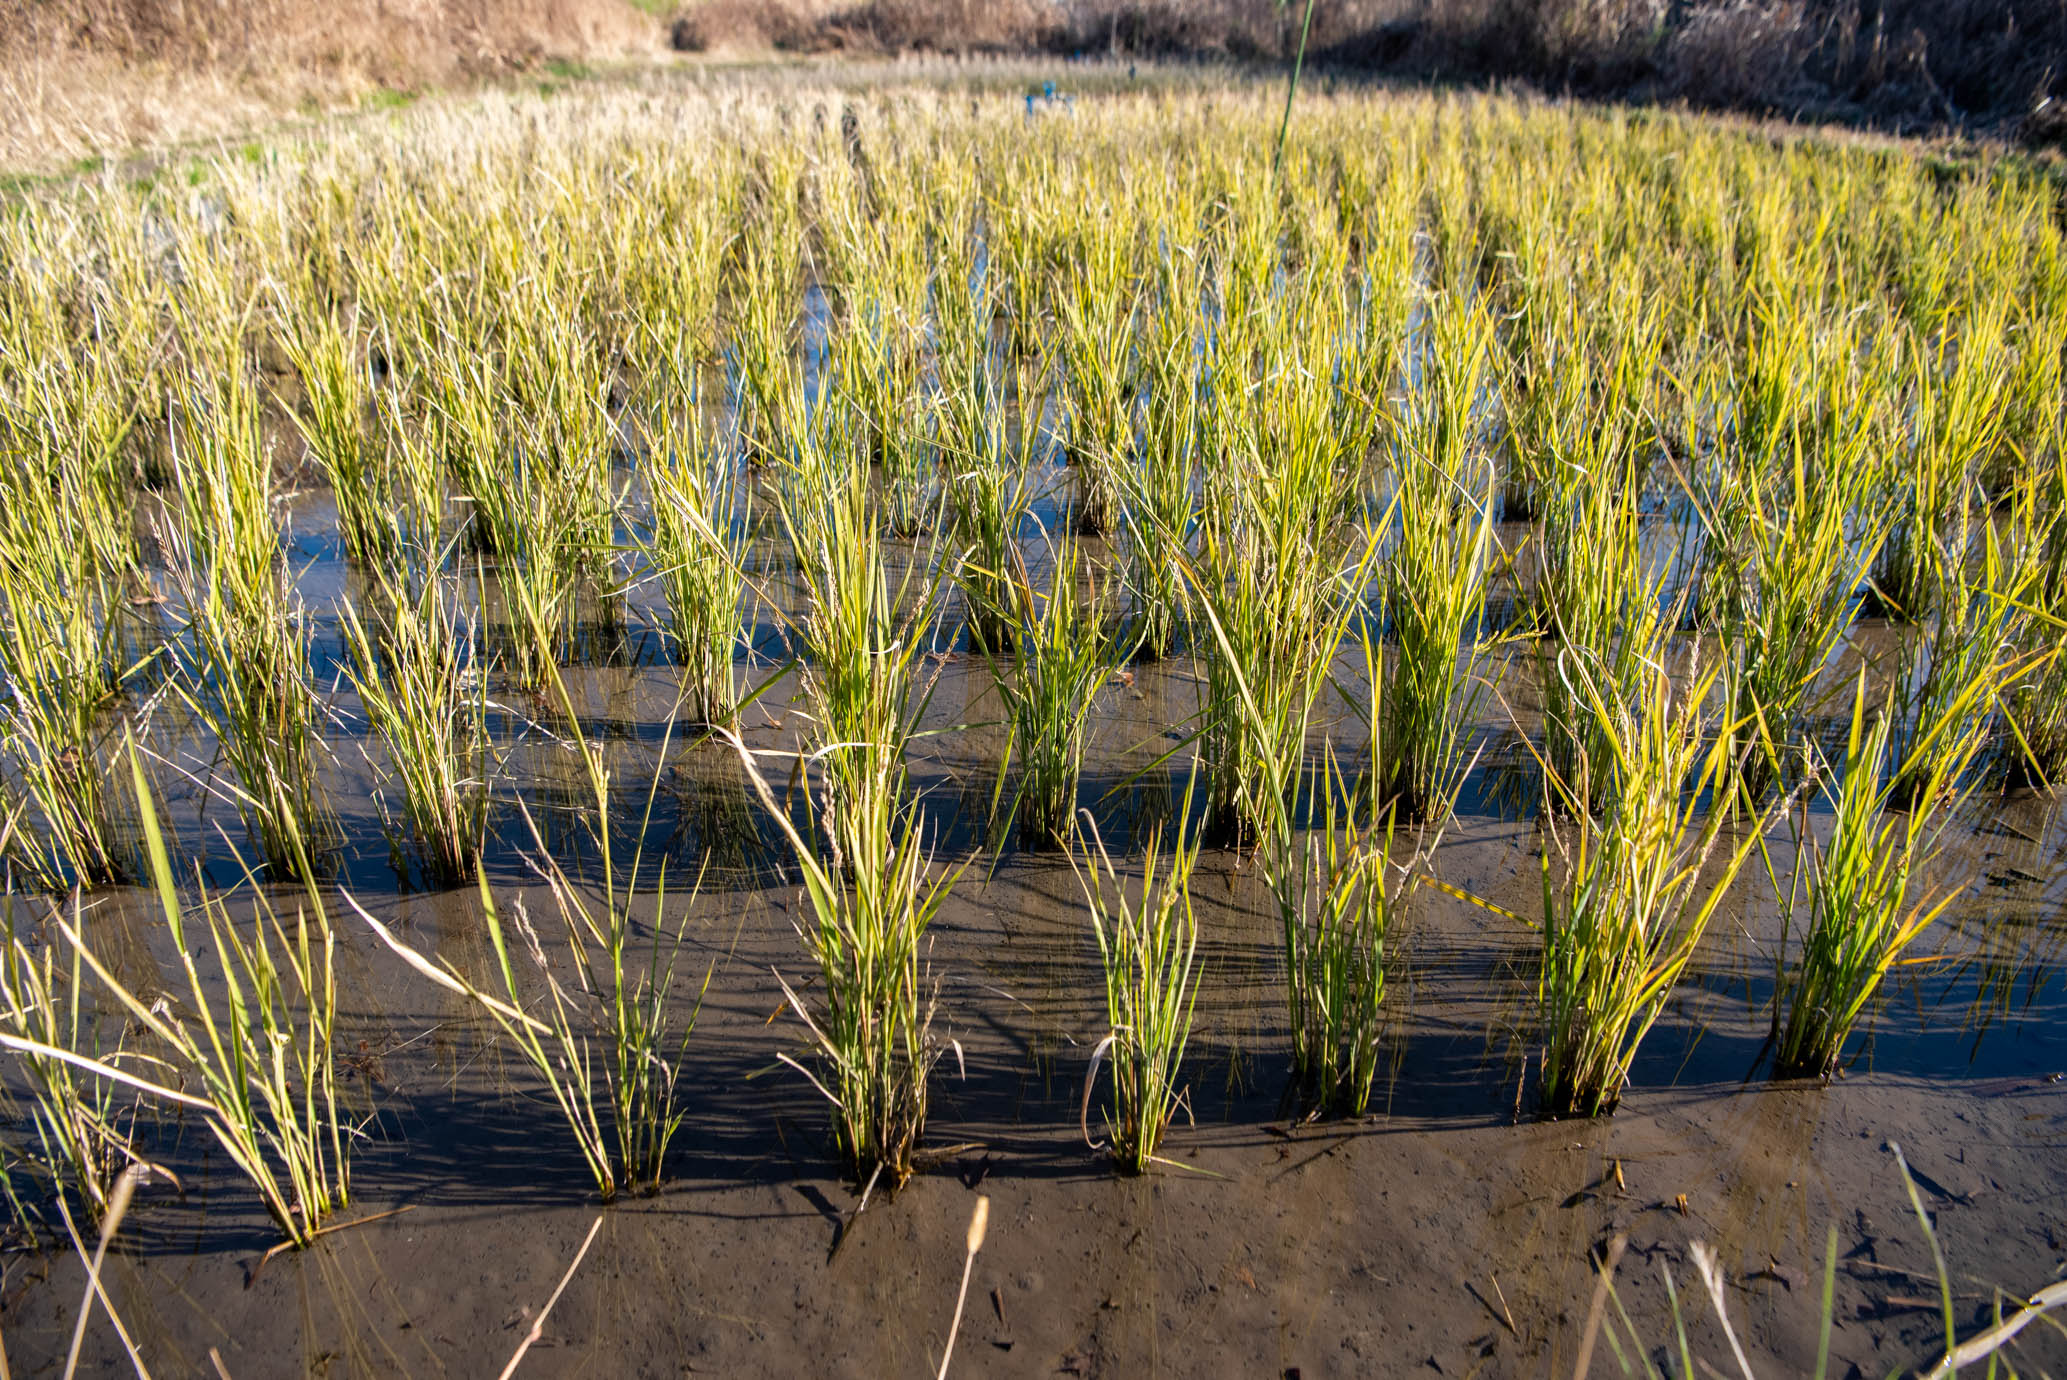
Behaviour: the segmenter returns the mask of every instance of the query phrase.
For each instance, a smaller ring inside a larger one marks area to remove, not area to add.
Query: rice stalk
[[[350,660],[346,670],[361,707],[386,749],[387,766],[402,786],[403,814],[426,874],[440,885],[456,885],[483,844],[491,801],[492,751],[487,725],[487,682],[480,663],[473,622],[459,611],[445,576],[429,574],[414,593],[402,588],[384,589],[374,631],[370,633],[355,607],[345,604],[339,624]]]
[[[1539,1107],[1545,1118],[1591,1117],[1613,1112],[1621,1097],[1640,1043],[1658,1017],[1759,834],[1758,827],[1745,829],[1733,844],[1722,837],[1727,812],[1703,806],[1730,778],[1727,739],[1704,731],[1704,708],[1718,671],[1689,668],[1683,685],[1658,658],[1648,658],[1635,684],[1619,694],[1580,666],[1570,669],[1605,732],[1611,762],[1581,764],[1586,773],[1609,772],[1614,783],[1597,813],[1580,813],[1565,826],[1546,813],[1542,862],[1542,963],[1537,992],[1542,1034]],[[1587,798],[1585,784],[1565,782],[1548,787],[1572,799]]]
[[[1477,672],[1486,582],[1492,553],[1497,477],[1492,459],[1481,447],[1478,411],[1487,374],[1493,327],[1482,307],[1442,301],[1432,312],[1431,342],[1399,432],[1391,515],[1395,528],[1384,560],[1386,599],[1396,648],[1384,694],[1386,762],[1383,794],[1397,800],[1403,819],[1432,819],[1459,765],[1459,742],[1484,686]]]
[[[1966,795],[1961,783],[1964,766],[1980,748],[1983,736],[1971,724],[1962,739],[1945,750],[1928,750],[1927,776],[1905,808],[1898,808],[1895,791],[1904,774],[1893,770],[1891,746],[1899,705],[1892,695],[1870,716],[1863,672],[1856,681],[1842,774],[1821,788],[1832,809],[1833,823],[1828,843],[1819,843],[1807,830],[1806,817],[1797,828],[1809,914],[1793,968],[1783,959],[1776,978],[1773,1024],[1775,1078],[1830,1077],[1838,1068],[1850,1033],[1904,953],[1956,898],[1957,889],[1943,888],[1912,897],[1913,882],[1930,863],[1947,814]]]
[[[1088,741],[1095,698],[1125,657],[1126,645],[1117,624],[1109,618],[1108,586],[1098,584],[1079,540],[1066,533],[1050,540],[1045,551],[1048,579],[1045,591],[1036,587],[1023,554],[1014,552],[1010,621],[1015,633],[1009,664],[994,656],[991,663],[1011,734],[1009,753],[1019,768],[1014,805],[1022,840],[1067,846],[1075,822],[1077,789]]]
[[[1125,1172],[1140,1173],[1163,1161],[1157,1153],[1167,1130],[1188,1097],[1179,1077],[1198,991],[1197,928],[1189,888],[1200,845],[1188,837],[1191,791],[1187,789],[1171,854],[1164,858],[1161,826],[1152,829],[1144,845],[1144,872],[1138,892],[1130,897],[1100,839],[1094,821],[1085,820],[1091,840],[1082,860],[1071,858],[1090,913],[1103,971],[1108,1033],[1097,1048],[1111,1068],[1105,1139],[1099,1143]],[[1097,1053],[1088,1079],[1096,1079]]]
[[[186,938],[186,911],[176,892],[171,863],[139,756],[132,746],[128,755],[156,899],[179,956],[184,988],[177,1009],[127,989],[97,958],[74,923],[55,922],[72,951],[141,1031],[158,1041],[173,1076],[158,1084],[70,1050],[58,1052],[78,1069],[127,1084],[153,1098],[196,1110],[231,1161],[256,1189],[276,1227],[296,1247],[309,1244],[325,1219],[348,1201],[350,1145],[355,1134],[338,1104],[335,1064],[336,1001],[334,936],[316,890],[306,851],[297,848],[295,862],[305,892],[291,923],[283,919],[254,877],[246,875],[254,914],[249,926],[237,922],[224,898],[203,893],[200,902],[215,969],[205,978],[195,958],[203,949]]]

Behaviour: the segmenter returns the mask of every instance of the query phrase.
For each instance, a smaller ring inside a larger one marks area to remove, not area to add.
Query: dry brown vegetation
[[[591,59],[653,48],[658,34],[654,20],[624,0],[338,0],[322,5],[250,0],[0,0],[0,106],[12,114],[0,129],[0,164],[13,168],[49,168],[86,155],[230,133],[284,109],[333,106],[358,100],[375,89],[411,89],[510,73],[554,58]]]
[[[1082,55],[1278,63],[1297,48],[1302,0],[350,0],[317,7],[276,0],[0,0],[0,103],[15,116],[0,127],[0,166],[23,171],[59,169],[83,157],[232,134],[289,110],[337,109],[382,90],[418,89],[507,75],[556,59],[605,60],[661,48],[714,55],[959,53]],[[1524,81],[1557,92],[1839,121],[1910,133],[1953,128],[2061,142],[2067,123],[2055,96],[2067,66],[2067,7],[2058,0],[1315,0],[1308,59],[1323,70],[1449,81]]]
[[[1833,119],[1912,131],[1932,127],[2019,127],[2029,136],[2058,137],[2052,98],[2067,67],[2067,9],[2056,0],[1316,0],[1308,56],[1325,67],[1448,79],[1520,79],[1558,90]],[[691,51],[761,47],[795,51],[975,51],[1282,60],[1296,49],[1304,7],[1300,0],[999,0],[689,0],[673,23],[674,46]]]

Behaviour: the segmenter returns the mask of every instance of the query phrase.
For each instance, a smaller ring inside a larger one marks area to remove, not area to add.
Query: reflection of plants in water
[[[1999,1023],[2020,1021],[2042,1014],[2042,1000],[2067,954],[2067,927],[2058,918],[2057,832],[2061,819],[2056,802],[2046,801],[2027,831],[2012,815],[1982,824],[1967,843],[1960,860],[1979,874],[1971,902],[1948,910],[1949,945],[1962,948],[1934,970],[1940,976],[1934,1008],[1961,1008],[1960,1024],[1973,1036],[1968,1058],[1978,1059],[1981,1044]],[[2002,840],[2015,840],[2005,846],[1987,846]]]
[[[714,878],[758,876],[765,856],[761,827],[749,799],[745,782],[738,776],[723,769],[733,764],[721,748],[713,747],[706,752],[694,749],[674,763],[662,790],[674,801],[674,816],[666,847],[673,856],[698,859],[698,865]]]
[[[1971,986],[1971,995],[1962,1014],[1962,1025],[1972,1036],[1969,1059],[1977,1058],[1984,1039],[1999,1024],[2039,1016],[2042,999],[2060,971],[2063,956],[2067,956],[2067,930],[2054,920],[2034,917],[2013,918],[1991,909],[1975,916],[1971,926],[1961,924],[1962,932],[1971,929],[1973,942],[1970,952],[1943,968],[1945,999]]]

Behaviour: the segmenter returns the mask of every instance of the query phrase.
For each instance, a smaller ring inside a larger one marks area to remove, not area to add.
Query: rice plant
[[[1484,684],[1477,673],[1486,581],[1493,548],[1497,470],[1480,443],[1479,408],[1488,370],[1493,328],[1483,307],[1445,301],[1435,305],[1420,386],[1411,396],[1399,431],[1391,513],[1396,527],[1385,555],[1386,602],[1396,647],[1383,700],[1388,761],[1384,789],[1408,820],[1430,819],[1459,764],[1459,744]]]
[[[667,596],[667,628],[678,663],[685,701],[693,717],[707,725],[731,724],[741,695],[734,663],[744,572],[746,522],[738,512],[733,470],[728,459],[705,439],[691,363],[679,360],[667,371],[668,395],[656,401],[643,472],[651,509],[643,544],[648,564]]]
[[[309,629],[298,601],[285,582],[269,466],[259,435],[257,402],[251,382],[234,372],[189,402],[175,463],[183,520],[161,531],[168,569],[186,624],[179,645],[179,695],[208,728],[231,777],[219,787],[234,803],[267,866],[285,876],[294,876],[304,854],[322,849],[330,835],[329,817],[317,773],[321,711],[309,670]]]
[[[1124,245],[1116,232],[1090,234],[1068,288],[1059,294],[1057,317],[1060,359],[1067,378],[1068,435],[1066,450],[1076,478],[1075,514],[1080,530],[1092,534],[1108,532],[1116,526],[1122,495],[1121,476],[1132,463],[1135,444],[1135,341],[1141,308],[1126,299]]]
[[[905,794],[904,748],[927,704],[918,687],[917,672],[938,615],[937,570],[918,552],[900,566],[886,547],[872,511],[866,468],[845,463],[850,456],[815,443],[801,450],[785,472],[777,512],[798,562],[804,607],[785,621],[800,655],[808,727],[807,742],[824,781],[821,817],[870,835],[885,829]]]
[[[1948,570],[1955,569],[1965,554],[1945,528],[1952,522],[1965,531],[1963,517],[1982,463],[1993,458],[2001,440],[2003,413],[1999,403],[2007,381],[2001,310],[1988,305],[1957,332],[1930,342],[1911,334],[1906,372],[1913,391],[1911,432],[1908,449],[1890,449],[1881,465],[1878,506],[1887,531],[1874,572],[1874,586],[1887,610],[1906,621],[1919,621],[1932,612],[1932,600],[1944,591]]]
[[[208,729],[230,774],[217,788],[233,802],[268,869],[292,877],[302,851],[320,849],[330,835],[329,814],[317,771],[322,712],[309,671],[309,631],[300,609],[278,587],[271,571],[258,589],[229,587],[212,574],[198,574],[181,535],[171,539],[173,583],[188,612],[178,693]]]
[[[348,554],[369,566],[395,554],[400,539],[402,496],[392,474],[392,463],[368,424],[373,407],[372,390],[360,352],[356,321],[342,322],[324,311],[312,310],[297,314],[285,333],[285,348],[302,382],[306,402],[293,416],[313,461],[328,479],[337,510],[339,530]]]
[[[1187,789],[1171,853],[1165,858],[1159,825],[1144,843],[1144,872],[1138,891],[1131,897],[1089,820],[1090,843],[1081,862],[1071,856],[1089,910],[1103,970],[1108,1033],[1101,1039],[1087,1082],[1087,1102],[1100,1056],[1111,1068],[1105,1139],[1100,1143],[1124,1171],[1138,1174],[1163,1161],[1157,1153],[1168,1127],[1187,1103],[1180,1074],[1198,992],[1197,925],[1189,891],[1199,845],[1188,837],[1191,791]]]
[[[1615,687],[1611,700],[1637,675],[1661,628],[1657,593],[1646,584],[1640,500],[1645,427],[1639,388],[1655,360],[1655,347],[1624,337],[1610,369],[1595,363],[1589,349],[1565,347],[1556,354],[1555,378],[1533,382],[1525,410],[1535,418],[1517,449],[1533,475],[1531,504],[1543,517],[1542,564],[1534,595],[1537,635],[1534,646],[1550,780],[1578,783],[1584,764],[1609,762],[1608,727],[1599,722],[1584,686],[1589,681]],[[1596,809],[1612,783],[1612,774],[1586,775],[1587,795],[1554,802],[1566,809]]]
[[[33,805],[41,829],[13,831],[12,850],[46,886],[99,885],[124,879],[131,871],[127,848],[118,832],[118,796],[107,788],[109,742],[119,722],[118,700],[149,657],[133,657],[121,646],[119,583],[97,568],[91,544],[79,541],[78,523],[94,521],[91,512],[68,511],[56,494],[29,484],[11,498],[9,515],[0,529],[0,672],[6,689],[0,701],[0,739],[12,759],[20,789]]]
[[[525,335],[525,348],[499,363],[472,356],[463,341],[442,340],[429,414],[470,515],[468,528],[474,548],[493,561],[488,567],[505,612],[515,675],[527,688],[547,690],[584,589],[608,581],[604,566],[613,543],[618,499],[610,480],[605,395],[608,391],[586,336],[541,305],[538,315],[554,324]]]
[[[157,904],[176,948],[183,981],[177,1007],[129,989],[95,956],[77,925],[55,922],[69,947],[133,1024],[162,1048],[164,1073],[151,1080],[71,1049],[36,1051],[102,1078],[126,1084],[157,1100],[196,1111],[233,1165],[253,1185],[278,1230],[295,1246],[307,1246],[348,1196],[351,1145],[355,1134],[339,1104],[335,1061],[337,1000],[334,966],[335,939],[316,890],[305,850],[295,850],[304,893],[291,921],[284,919],[256,879],[247,874],[252,920],[240,923],[224,897],[203,893],[198,904],[207,922],[207,947],[190,942],[171,862],[138,753],[127,753]],[[196,957],[205,951],[214,956],[205,976]]]
[[[819,995],[808,1003],[792,983],[781,981],[788,1006],[810,1033],[825,1077],[807,1074],[835,1109],[835,1141],[857,1179],[871,1185],[885,1173],[894,1189],[915,1171],[927,1114],[929,1075],[942,1050],[929,1031],[935,1006],[921,944],[961,869],[935,869],[917,808],[906,802],[880,814],[840,809],[817,820],[824,851],[790,820],[743,743],[728,734],[761,801],[783,834],[803,881],[807,913],[797,927],[818,969]]]
[[[1802,821],[1797,849],[1806,876],[1807,920],[1793,967],[1781,956],[1774,1007],[1774,1077],[1830,1077],[1839,1066],[1848,1037],[1890,971],[1958,893],[1946,887],[1911,896],[1931,858],[1948,809],[1965,796],[1961,776],[1984,739],[1972,723],[1957,741],[1942,748],[1926,747],[1926,775],[1904,807],[1899,809],[1895,789],[1905,779],[1890,758],[1899,703],[1893,696],[1870,713],[1863,673],[1855,684],[1845,756],[1835,783],[1821,786],[1834,816],[1829,840],[1820,843]]]
[[[1898,802],[1921,799],[1943,762],[1963,771],[1974,761],[1965,744],[1995,727],[2018,685],[2042,666],[2050,649],[2029,647],[2026,634],[2041,573],[2039,545],[2029,539],[2029,520],[1999,531],[1995,524],[1959,522],[1956,538],[1962,551],[1973,544],[1973,526],[1979,526],[1977,569],[1945,571],[1940,592],[1931,596],[1928,628],[1914,631],[1902,644],[1896,674],[1899,688],[1894,793]]]
[[[1043,553],[1048,567],[1047,589],[1037,589],[1023,556],[1015,557],[1011,622],[1016,632],[1009,662],[993,659],[994,674],[1011,733],[1009,756],[1019,764],[1014,806],[1022,839],[1066,846],[1074,824],[1077,793],[1097,695],[1124,658],[1126,647],[1118,624],[1109,617],[1109,600],[1075,537],[1063,533]]]
[[[1310,791],[1319,805],[1311,831],[1302,840],[1285,831],[1264,849],[1264,874],[1277,905],[1283,940],[1294,1090],[1312,1116],[1365,1114],[1380,1061],[1380,1021],[1386,983],[1387,936],[1408,892],[1392,882],[1393,810],[1361,811],[1330,756],[1311,777]]]
[[[1709,923],[1759,836],[1755,826],[1733,841],[1724,839],[1725,811],[1704,808],[1729,778],[1728,740],[1705,730],[1704,707],[1718,673],[1690,668],[1679,685],[1666,665],[1653,657],[1626,698],[1608,699],[1606,688],[1581,669],[1574,673],[1606,735],[1611,762],[1581,764],[1586,773],[1611,772],[1614,785],[1597,813],[1581,813],[1566,825],[1546,813],[1542,857],[1542,963],[1537,992],[1542,1035],[1539,1106],[1545,1117],[1596,1116],[1613,1111],[1621,1097],[1640,1043],[1663,1009]],[[1569,799],[1586,799],[1584,783],[1551,785]]]
[[[859,431],[860,448],[880,470],[882,511],[892,534],[903,539],[915,538],[927,527],[937,495],[937,458],[934,432],[941,404],[922,390],[920,329],[893,304],[894,291],[871,281],[851,311],[852,319],[830,346],[829,404],[842,412]]]
[[[1716,460],[1705,496],[1697,499],[1707,537],[1706,598],[1725,651],[1721,685],[1724,722],[1741,736],[1739,795],[1754,808],[1801,765],[1793,733],[1818,676],[1840,644],[1880,550],[1883,530],[1860,531],[1858,518],[1871,502],[1875,450],[1887,440],[1883,397],[1870,380],[1855,377],[1857,344],[1847,332],[1833,330],[1818,338],[1768,322],[1760,337],[1768,341],[1739,389],[1733,447]]]
[[[1131,604],[1137,654],[1153,660],[1170,656],[1176,645],[1185,609],[1184,569],[1192,554],[1192,535],[1199,513],[1199,476],[1207,442],[1204,398],[1206,363],[1193,338],[1200,289],[1196,264],[1184,258],[1162,270],[1161,302],[1147,334],[1141,366],[1147,381],[1135,464],[1120,471],[1122,491],[1120,540]]]
[[[983,652],[1009,647],[1012,568],[1024,524],[1035,497],[1031,472],[1046,446],[1041,428],[1042,366],[1028,362],[1019,371],[1016,394],[1008,400],[991,369],[974,365],[964,386],[950,391],[942,407],[943,490],[949,517],[948,530],[960,549],[953,577],[963,593],[971,648]]]
[[[2025,510],[2041,530],[2023,534],[2035,546],[2038,574],[2018,650],[2035,665],[2018,680],[2012,692],[2006,717],[2020,749],[2009,756],[2007,779],[2057,785],[2067,767],[2067,452],[2055,447],[2053,463],[2042,471],[2032,490],[2037,500]]]
[[[492,752],[487,723],[487,687],[472,622],[463,616],[445,577],[427,572],[414,592],[399,587],[382,590],[374,631],[369,633],[356,608],[347,603],[339,620],[349,659],[347,672],[362,709],[386,749],[386,765],[401,785],[404,819],[427,875],[442,885],[458,884],[482,845],[491,802]]]
[[[741,434],[749,459],[756,464],[779,461],[807,426],[804,381],[793,351],[797,313],[802,303],[804,275],[795,183],[801,171],[793,158],[785,158],[769,167],[768,185],[758,201],[756,225],[739,240],[740,278],[734,351]]]
[[[927,703],[915,674],[937,612],[936,574],[915,562],[895,577],[869,504],[866,470],[814,445],[799,453],[780,507],[805,583],[805,608],[791,626],[803,655],[802,680],[809,713],[806,745],[821,782],[810,813],[810,839],[778,805],[744,746],[731,736],[757,792],[783,832],[805,884],[810,916],[798,928],[819,971],[821,996],[810,1004],[785,983],[790,1005],[810,1031],[826,1076],[819,1084],[835,1109],[837,1143],[859,1179],[887,1173],[894,1187],[911,1174],[926,1115],[928,1074],[939,1053],[929,1036],[932,1004],[919,948],[959,869],[934,870],[918,807],[907,788],[904,752]]]

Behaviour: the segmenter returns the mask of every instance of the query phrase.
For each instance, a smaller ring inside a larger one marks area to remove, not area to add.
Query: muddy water
[[[1118,1180],[1078,1130],[1087,1054],[1104,1032],[1095,947],[1067,859],[1016,845],[991,817],[1004,741],[988,662],[945,643],[912,769],[944,859],[972,859],[928,945],[942,1058],[933,1085],[930,1171],[863,1211],[828,1150],[825,1105],[776,1055],[805,1053],[776,980],[808,981],[793,879],[729,752],[673,724],[674,678],[647,626],[659,596],[635,587],[613,643],[570,676],[586,728],[606,742],[625,817],[654,790],[647,857],[702,885],[638,920],[684,933],[682,1008],[711,974],[680,1081],[687,1116],[661,1193],[602,1208],[541,1084],[470,1009],[410,973],[354,920],[339,922],[346,1090],[361,1130],[343,1222],[392,1213],[255,1268],[275,1234],[200,1125],[169,1118],[143,1124],[139,1142],[181,1182],[145,1189],[110,1258],[107,1288],[154,1374],[233,1375],[493,1375],[514,1350],[600,1212],[603,1229],[523,1365],[527,1375],[932,1374],[944,1343],[974,1194],[994,1199],[957,1352],[959,1375],[1569,1375],[1594,1295],[1590,1252],[1624,1236],[1619,1294],[1654,1353],[1672,1337],[1662,1270],[1694,1299],[1691,1242],[1720,1253],[1729,1318],[1760,1375],[1800,1374],[1817,1345],[1825,1243],[1835,1234],[1833,1373],[1879,1374],[1932,1359],[1942,1336],[1933,1264],[1889,1147],[1905,1151],[1950,1264],[1961,1331],[1976,1331],[1997,1287],[2027,1292],[2053,1279],[2067,1253],[2067,1083],[2063,1030],[2061,821],[2044,797],[1979,798],[1956,825],[1937,878],[1960,893],[1859,1035],[1846,1077],[1828,1087],[1768,1084],[1762,1064],[1783,911],[1762,868],[1750,868],[1641,1055],[1619,1114],[1590,1124],[1530,1121],[1534,935],[1494,912],[1427,891],[1392,938],[1386,1069],[1369,1118],[1299,1127],[1282,1102],[1286,1045],[1276,928],[1252,865],[1233,852],[1208,853],[1196,878],[1204,980],[1186,1066],[1190,1112],[1169,1140],[1172,1169]],[[336,690],[326,775],[340,828],[332,880],[407,940],[490,982],[493,957],[472,891],[432,892],[392,865],[376,799],[379,755],[348,692]],[[1492,656],[1480,760],[1433,866],[1442,880],[1526,917],[1537,910],[1538,832],[1507,749],[1531,714],[1525,658]],[[1102,694],[1083,798],[1117,856],[1175,811],[1182,786],[1168,762],[1200,693],[1194,666],[1182,658],[1140,667]],[[84,1287],[77,1259],[45,1244],[8,1257],[0,1320],[12,1374],[57,1373]],[[543,707],[511,696],[495,717],[507,773],[562,859],[582,859],[581,776]],[[205,789],[208,743],[165,706],[153,729],[174,826],[217,884],[234,881],[235,816]],[[335,607],[355,590],[322,495],[303,496],[289,531],[324,686],[336,679]],[[171,976],[169,940],[141,895],[114,891],[87,902],[85,925],[120,977],[149,988]],[[505,806],[487,860],[492,887],[544,918],[553,904],[528,865],[530,830]],[[795,742],[791,683],[780,679],[748,717],[754,746]],[[1687,1304],[1693,1348],[1728,1373],[1728,1345],[1706,1300]],[[128,1364],[103,1317],[88,1329],[83,1373],[120,1374]],[[2061,1370],[2067,1346],[2042,1326],[2025,1333],[2019,1366]],[[1889,646],[1888,630],[1863,624],[1827,683]],[[755,680],[781,663],[779,630],[757,611]],[[1791,858],[1777,838],[1773,866],[1784,890]]]

